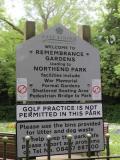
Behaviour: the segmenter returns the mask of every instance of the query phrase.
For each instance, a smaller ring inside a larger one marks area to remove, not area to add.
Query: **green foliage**
[[[108,11],[103,20],[102,23],[97,24],[94,35],[94,42],[97,47],[100,51],[101,61],[102,79],[103,94],[108,96],[115,97],[120,97],[120,33],[119,35],[120,31],[120,0],[115,0],[111,1],[108,1],[106,7],[107,11]]]
[[[0,94],[3,95],[4,99],[6,97],[7,99],[2,101],[6,101],[8,100],[10,104],[11,102],[15,97],[15,86],[16,82],[15,75],[15,64],[16,66],[15,57],[15,49],[17,44],[20,43],[20,42],[22,38],[19,34],[16,34],[16,32],[12,30],[9,30],[9,32],[7,31],[1,31],[0,34],[0,45],[1,43],[0,52]]]
[[[103,104],[103,106],[104,120],[105,120],[110,123],[120,123],[120,103],[118,104],[113,104],[115,105],[107,104]]]
[[[50,27],[54,25],[59,23],[67,25],[75,30],[75,25],[70,25],[73,24],[79,19],[80,14],[79,12],[79,8],[76,4],[77,1],[71,0],[65,0],[67,1],[61,0],[49,0],[43,1],[45,0],[37,1],[39,0],[34,0],[28,1],[30,0],[25,0],[26,12],[27,10],[27,16],[39,22],[41,26],[42,24],[43,28],[41,28],[41,32],[42,31],[48,28],[48,26]],[[29,1],[29,6],[28,4]],[[33,12],[30,11],[32,10]]]
[[[120,94],[120,90],[119,86],[120,82],[120,78],[117,75],[115,71],[115,66],[119,64],[119,62],[117,58],[118,57],[119,59],[118,55],[118,51],[116,50],[116,46],[112,45],[112,46],[107,44],[105,45],[103,45],[103,47],[101,51],[101,60],[102,76],[102,80],[103,94],[113,97],[118,97]]]
[[[23,36],[21,35],[21,31],[18,27],[23,28],[23,24],[22,20],[18,23],[19,27],[15,26],[13,22],[12,21],[10,16],[6,14],[6,11],[4,5],[4,0],[0,0],[0,30],[1,28],[0,33],[0,102],[4,104],[11,104],[12,102],[15,103],[15,86],[16,82],[15,69],[16,64],[15,59],[16,45],[22,41],[23,40]]]
[[[116,75],[118,75],[120,78],[120,64],[119,64],[114,67],[114,68]]]
[[[13,121],[15,121],[15,106],[9,106],[11,105],[7,106],[0,106],[0,121],[4,121],[2,122],[6,121],[10,121],[8,122]]]
[[[102,11],[100,9],[101,3],[101,1],[103,5],[103,0],[98,0],[100,1],[92,0],[89,4],[89,0],[84,1],[82,0],[39,0],[34,0],[28,1],[30,0],[24,0],[25,7],[26,11],[26,16],[33,20],[34,20],[39,24],[40,28],[37,27],[40,32],[56,24],[60,23],[68,27],[71,31],[76,32],[77,32],[77,24],[87,24],[91,25],[95,23],[94,18],[95,20],[95,16],[93,16],[93,12],[97,14]],[[42,26],[44,27],[41,27]]]

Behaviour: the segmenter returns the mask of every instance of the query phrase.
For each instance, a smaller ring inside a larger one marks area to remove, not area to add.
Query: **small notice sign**
[[[100,103],[94,103],[90,104],[55,104],[31,105],[17,105],[17,121],[38,120],[44,120],[61,119],[78,119],[86,118],[84,119],[91,118],[101,118],[102,116],[102,104]]]
[[[58,154],[63,154],[68,153],[68,145],[67,134],[71,133],[73,137],[72,140],[72,153],[83,152],[87,152],[88,150],[88,143],[86,135],[87,133],[91,133],[92,137],[91,138],[91,151],[99,151],[104,149],[103,132],[103,120],[99,119],[95,119],[97,120],[68,120],[52,121],[32,122],[24,122],[17,123],[17,149],[18,157],[25,157],[26,155],[25,153],[26,151],[25,136],[28,135],[31,137],[30,148],[29,147],[30,152],[30,156],[34,156],[35,157],[40,156],[47,155],[47,136],[49,133],[52,137],[51,144],[51,155]]]
[[[19,101],[23,100],[27,100],[28,99],[27,96],[27,79],[25,78],[17,78],[17,83],[16,87],[17,93],[17,100]]]

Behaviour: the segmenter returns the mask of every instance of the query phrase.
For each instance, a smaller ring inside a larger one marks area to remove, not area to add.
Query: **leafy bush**
[[[15,121],[16,117],[15,119],[16,115],[15,113],[16,111],[15,106],[0,106],[0,121]]]
[[[115,105],[107,104],[103,104],[103,110],[104,120],[108,121],[110,123],[120,123],[120,104],[113,104]]]

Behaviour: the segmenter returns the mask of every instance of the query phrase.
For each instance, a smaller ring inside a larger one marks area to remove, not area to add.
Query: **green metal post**
[[[71,149],[72,145],[71,141],[72,139],[72,135],[70,134],[67,135],[68,143],[68,158],[71,159]]]
[[[50,160],[51,156],[50,155],[51,141],[52,137],[51,135],[47,135],[47,150],[48,156],[48,160]]]
[[[106,156],[110,156],[110,152],[109,141],[110,136],[108,132],[105,136],[106,138]],[[106,160],[110,160],[111,159],[107,157]]]
[[[90,149],[91,143],[91,134],[87,134],[86,137],[87,135],[88,143],[88,150],[87,155],[90,159],[91,155],[91,147]]]
[[[31,140],[30,136],[26,135],[28,136],[25,136],[26,144],[26,160],[29,160],[29,148],[30,138]]]
[[[3,160],[6,160],[7,156],[7,148],[8,136],[7,138],[6,136],[2,138],[4,146],[2,147],[4,148],[3,153]]]

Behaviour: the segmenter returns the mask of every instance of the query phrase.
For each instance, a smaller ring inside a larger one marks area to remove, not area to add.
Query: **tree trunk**
[[[44,32],[47,28],[48,30],[48,25],[47,20],[46,18],[43,22],[43,24]]]

